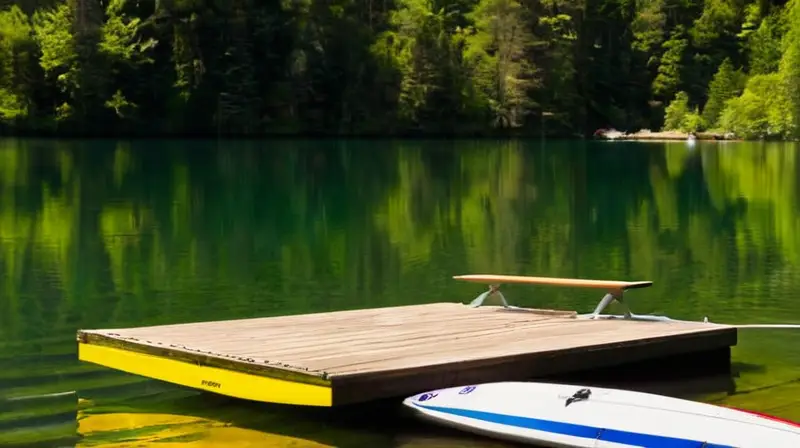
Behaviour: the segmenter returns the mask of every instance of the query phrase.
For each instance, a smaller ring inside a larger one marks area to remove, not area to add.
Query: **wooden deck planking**
[[[480,334],[486,334],[507,332],[530,326],[543,329],[544,324],[538,322],[520,323],[512,327],[504,326],[507,322],[500,319],[490,321],[482,319],[477,326],[474,321],[460,321],[464,326],[453,328],[453,323],[448,322],[448,332],[444,333],[441,328],[433,327],[429,327],[408,329],[404,326],[402,330],[386,333],[387,328],[374,329],[368,332],[360,334],[358,338],[352,338],[347,335],[325,339],[325,347],[336,346],[338,351],[359,352],[366,347],[376,348],[376,339],[382,338],[377,346],[381,348],[390,348],[398,344],[402,346],[414,341],[422,341],[433,338],[442,339],[447,339],[459,337],[476,337]],[[287,354],[293,356],[320,350],[320,342],[300,341],[288,341],[272,353],[276,355]],[[489,328],[483,327],[488,324],[497,324]],[[256,355],[260,352],[250,353]],[[444,324],[438,324],[439,327]]]
[[[274,361],[302,367],[312,371],[325,371],[330,377],[340,373],[353,373],[349,367],[362,366],[356,370],[371,371],[398,367],[397,363],[413,367],[426,363],[432,358],[448,355],[463,360],[488,358],[510,354],[562,349],[577,346],[617,343],[644,338],[662,337],[697,332],[702,324],[626,322],[604,320],[592,321],[550,317],[493,308],[470,308],[454,305],[439,308],[447,314],[438,314],[438,319],[420,322],[399,308],[391,309],[397,316],[387,319],[379,315],[364,323],[370,329],[358,333],[361,338],[356,338],[335,318],[349,315],[309,314],[305,322],[294,323],[312,326],[315,330],[301,334],[277,324],[283,317],[269,318],[245,331],[247,337],[230,339],[242,330],[198,323],[174,333],[168,326],[93,332],[108,335],[112,332],[125,340],[141,340],[163,345],[181,345],[196,351],[252,358],[257,362]],[[390,332],[381,322],[396,320],[402,331]],[[454,332],[453,320],[465,325]],[[355,322],[361,317],[357,311],[350,314]]]
[[[257,321],[245,326],[232,320],[227,327],[218,327],[199,323],[194,327],[175,330],[166,326],[155,330],[159,338],[188,340],[194,342],[205,342],[225,337],[225,341],[236,341],[237,345],[241,341],[270,338],[271,341],[299,341],[300,346],[307,341],[301,338],[312,336],[314,344],[322,331],[326,333],[326,341],[337,341],[374,340],[375,330],[398,330],[398,334],[420,334],[420,332],[441,333],[438,327],[442,325],[443,313],[439,312],[435,318],[428,321],[418,320],[414,322],[404,321],[388,324],[377,319],[369,321],[354,319],[344,322],[320,320],[315,319],[288,326],[280,325],[279,318],[253,319]],[[477,314],[471,315],[455,315],[448,317],[447,325],[462,323],[473,325],[476,321],[509,323],[509,316]],[[146,328],[126,329],[122,335],[126,337],[145,338],[154,336],[151,327]],[[202,332],[198,331],[198,326],[202,326]]]
[[[526,330],[519,327],[495,335],[491,338],[471,336],[456,339],[448,337],[437,338],[434,344],[407,343],[386,347],[382,343],[372,350],[357,352],[346,349],[339,353],[331,354],[332,347],[321,347],[318,351],[291,358],[293,364],[303,365],[313,370],[324,370],[334,377],[339,374],[424,366],[433,363],[463,362],[467,361],[537,352],[564,350],[572,348],[619,343],[646,338],[654,338],[696,333],[696,329],[676,328],[652,331],[652,323],[638,322],[628,322],[635,328],[619,329],[620,322],[597,321],[588,323],[592,328],[574,322],[548,329],[548,335],[541,335],[537,326]],[[591,338],[587,338],[586,330],[592,332]],[[615,323],[616,327],[608,328],[608,323]],[[504,334],[515,339],[499,337]]]
[[[479,315],[468,318],[456,316],[445,323],[434,323],[409,325],[409,324],[387,326],[383,325],[366,326],[362,329],[358,328],[349,328],[345,326],[332,328],[320,325],[320,329],[311,332],[283,334],[272,341],[281,342],[281,348],[286,350],[291,351],[307,346],[319,346],[319,341],[302,339],[298,336],[308,336],[319,337],[319,331],[326,331],[325,344],[347,343],[351,346],[362,344],[374,345],[376,333],[391,331],[390,336],[394,339],[400,339],[409,336],[420,338],[442,335],[441,325],[447,325],[450,330],[467,334],[479,330],[488,324],[501,325],[508,323],[508,318],[503,316],[492,316],[478,320]]]
[[[735,346],[736,328],[719,325],[696,323],[575,319],[576,312],[549,310],[517,311],[495,307],[474,308],[454,303],[433,304],[274,317],[117,329],[79,331],[79,341],[83,344],[106,346],[163,357],[176,358],[200,364],[215,359],[225,360],[225,368],[245,372],[260,371],[259,375],[271,375],[269,371],[320,378],[329,383],[337,402],[357,401],[364,397],[396,392],[411,393],[425,381],[434,381],[426,387],[432,388],[495,369],[488,377],[496,378],[505,371],[512,380],[524,371],[551,370],[559,365],[576,365],[575,360],[552,366],[541,365],[560,356],[565,359],[577,353],[590,353],[589,359],[599,359],[591,352],[616,353],[613,363],[624,361],[626,349],[632,359]],[[357,391],[366,383],[376,387],[367,395]],[[404,379],[411,381],[404,386],[379,383]],[[338,393],[345,385],[349,390]]]
[[[566,321],[570,328],[564,328],[565,320],[542,322],[522,322],[512,326],[507,326],[486,328],[474,327],[461,329],[457,331],[450,331],[439,329],[435,332],[415,333],[413,337],[400,337],[393,335],[384,338],[377,344],[375,340],[378,335],[373,335],[371,342],[343,347],[338,347],[335,355],[331,355],[329,344],[322,346],[318,345],[311,350],[286,350],[281,352],[288,354],[294,359],[308,359],[319,360],[354,353],[360,354],[385,352],[398,353],[398,349],[409,349],[420,350],[419,344],[425,342],[437,342],[432,346],[423,346],[422,350],[451,351],[444,345],[466,341],[484,341],[496,351],[504,351],[504,347],[497,347],[521,337],[529,332],[535,332],[534,336],[538,338],[554,336],[560,336],[574,332],[582,335],[586,332],[579,328],[575,328],[572,324],[580,324],[575,320]],[[511,340],[493,339],[493,337],[514,336]],[[526,345],[535,344],[535,341],[525,340]],[[366,352],[362,349],[366,347],[370,348]],[[542,333],[547,331],[548,335]]]
[[[354,351],[362,345],[384,345],[396,340],[405,341],[410,335],[417,338],[436,337],[448,337],[455,327],[458,333],[468,335],[488,328],[492,329],[513,323],[517,328],[520,323],[553,320],[552,316],[518,312],[497,312],[490,308],[471,309],[457,304],[434,304],[438,310],[429,321],[415,319],[416,308],[392,308],[399,316],[373,318],[365,320],[355,311],[343,322],[331,314],[309,314],[306,320],[288,327],[280,324],[283,317],[254,319],[245,326],[234,320],[225,329],[216,324],[198,323],[193,327],[177,329],[173,326],[136,328],[120,330],[94,331],[106,334],[114,333],[125,339],[151,340],[166,344],[183,344],[201,350],[253,357],[261,357],[266,354],[263,347],[267,343],[272,347],[267,354],[271,356],[302,353],[304,347],[315,349],[336,347],[337,351]],[[313,328],[309,331],[301,331],[305,328]]]

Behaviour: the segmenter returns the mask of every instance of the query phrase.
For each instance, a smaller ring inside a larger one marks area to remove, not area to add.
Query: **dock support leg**
[[[633,315],[627,305],[623,300],[623,294],[620,292],[609,292],[602,298],[593,312],[589,316],[590,319],[596,319],[606,307],[610,304],[615,300],[623,307],[623,311],[625,319],[629,319],[633,317]]]
[[[478,296],[470,303],[469,307],[480,307],[487,298],[494,295],[498,295],[500,298],[505,309],[506,308],[510,308],[508,304],[502,293],[499,291],[500,285],[489,285],[489,290],[483,293]]]

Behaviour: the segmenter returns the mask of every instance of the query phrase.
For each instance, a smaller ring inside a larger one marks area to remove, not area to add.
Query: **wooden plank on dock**
[[[702,323],[579,319],[574,311],[515,309],[499,307],[472,307],[455,303],[431,304],[298,315],[120,329],[78,331],[79,359],[135,374],[231,396],[260,401],[320,406],[332,406],[411,394],[430,389],[480,382],[521,379],[619,364],[691,352],[726,348],[736,344],[736,328]]]

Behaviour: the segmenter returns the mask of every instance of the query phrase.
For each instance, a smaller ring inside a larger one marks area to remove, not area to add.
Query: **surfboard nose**
[[[436,401],[447,402],[457,397],[469,394],[477,388],[477,386],[471,385],[469,386],[462,386],[429,391],[414,395],[406,398],[403,402],[405,405],[410,406],[414,404],[430,404],[438,402]]]
[[[434,399],[439,395],[439,391],[429,391],[423,393],[412,396],[407,398],[406,401],[421,402],[427,402]]]

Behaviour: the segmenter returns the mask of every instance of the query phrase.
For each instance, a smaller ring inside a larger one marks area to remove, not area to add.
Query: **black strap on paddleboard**
[[[565,407],[568,406],[572,403],[577,401],[586,400],[590,397],[591,393],[591,389],[585,388],[579,390],[566,400]]]

